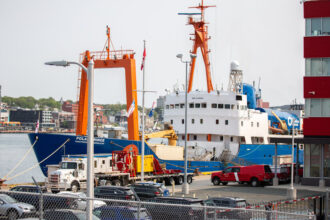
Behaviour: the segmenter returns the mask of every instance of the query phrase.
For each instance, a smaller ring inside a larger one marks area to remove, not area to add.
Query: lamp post
[[[94,136],[93,131],[94,133],[93,115],[94,111],[93,107],[93,103],[94,85],[93,81],[94,77],[94,61],[91,59],[88,64],[88,68],[78,62],[70,61],[61,61],[47,62],[44,64],[48,65],[61,66],[66,67],[72,64],[78,65],[80,67],[87,73],[88,81],[88,123],[87,146],[87,197],[90,199],[87,199],[87,205],[86,210],[87,220],[92,220],[92,216],[93,202],[90,198],[94,198],[94,186],[93,169],[94,147]]]
[[[295,188],[294,187],[293,180],[294,182],[294,136],[295,130],[294,126],[295,122],[295,119],[293,119],[292,126],[292,153],[291,157],[292,155],[291,172],[291,181],[290,188],[288,190],[288,197],[291,199],[296,199],[297,195],[297,192]]]
[[[179,58],[182,63],[185,63],[186,67],[185,80],[185,135],[184,154],[184,181],[182,189],[183,194],[189,194],[189,186],[187,182],[187,104],[188,82],[188,64],[191,63],[191,60],[187,61],[182,61],[183,55],[178,53],[176,57]],[[196,58],[197,55],[195,54],[190,54],[190,57],[191,59]]]

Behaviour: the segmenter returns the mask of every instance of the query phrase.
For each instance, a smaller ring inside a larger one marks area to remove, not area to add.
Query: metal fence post
[[[206,204],[204,204],[204,220],[206,220],[207,216],[207,213]]]
[[[216,217],[217,211],[216,213],[217,210],[215,206],[214,211],[214,217],[213,215],[214,218],[212,219],[216,220],[216,219],[217,215]]]
[[[141,205],[141,201],[139,201],[138,206],[138,220],[140,220],[140,213]]]
[[[41,189],[40,191],[40,197],[39,212],[39,219],[42,220],[43,218],[43,194]]]

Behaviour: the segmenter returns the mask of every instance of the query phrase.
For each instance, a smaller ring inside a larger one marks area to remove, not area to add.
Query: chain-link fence
[[[274,219],[317,219],[312,213],[293,210],[291,213],[278,209],[270,209],[258,207],[232,208],[227,207],[207,206],[199,199],[183,197],[179,198],[168,197],[154,198],[147,201],[139,201],[128,196],[127,200],[123,199],[120,200],[99,198],[91,199],[93,206],[93,219],[157,219],[161,220],[176,219],[205,219],[209,220],[214,219],[263,219],[267,220]],[[10,219],[19,219],[29,217],[35,219],[58,220],[74,219],[79,220],[86,219],[86,208],[88,199],[84,193],[62,192],[58,194],[5,191],[0,191],[0,216]]]

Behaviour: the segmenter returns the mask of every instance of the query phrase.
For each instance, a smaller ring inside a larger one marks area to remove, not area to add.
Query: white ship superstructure
[[[248,108],[247,96],[238,90],[234,91],[237,85],[241,84],[241,80],[230,83],[229,91],[220,90],[211,92],[203,91],[192,91],[188,93],[188,98],[187,131],[188,137],[187,141],[188,149],[188,154],[191,159],[203,159],[207,160],[214,159],[225,159],[220,157],[228,156],[228,153],[235,156],[238,151],[239,144],[268,144],[268,114],[257,110]],[[166,95],[165,101],[164,120],[166,122],[172,124],[179,138],[178,145],[184,146],[185,132],[185,91],[178,90],[170,94]],[[232,73],[236,71],[238,66],[237,62],[232,62],[231,78],[235,78]],[[222,154],[225,149],[226,155]]]

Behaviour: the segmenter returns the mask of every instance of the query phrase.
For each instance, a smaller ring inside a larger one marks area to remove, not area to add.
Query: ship
[[[214,90],[212,84],[208,54],[207,40],[209,39],[204,19],[204,10],[210,6],[204,6],[203,1],[196,8],[201,11],[200,18],[193,18],[197,13],[188,14],[188,23],[193,25],[195,29],[195,39],[192,53],[196,54],[197,48],[201,46],[206,70],[208,91],[191,91],[195,60],[192,59],[189,86],[189,108],[188,121],[199,126],[188,125],[189,150],[188,167],[188,173],[198,172],[207,173],[223,170],[226,165],[235,164],[240,164],[258,153],[265,155],[271,159],[274,154],[274,149],[268,141],[268,131],[272,128],[275,133],[287,133],[290,129],[289,117],[282,119],[275,126],[269,125],[269,116],[265,109],[258,109],[255,105],[255,90],[250,85],[242,83],[242,73],[237,62],[232,62],[231,75],[231,85],[228,91]],[[93,52],[87,51],[81,54],[81,63],[87,67],[90,60],[94,60],[94,68],[125,68],[127,111],[131,105],[135,105],[127,121],[128,136],[127,140],[116,138],[107,138],[95,137],[94,142],[94,154],[109,154],[113,151],[136,149],[140,154],[142,142],[139,134],[137,97],[135,53],[131,50],[110,50],[110,28],[107,26],[107,45],[106,50]],[[28,135],[43,175],[47,176],[47,165],[59,163],[64,155],[87,154],[87,135],[88,83],[86,71],[81,70],[78,115],[75,135],[38,133],[32,133]],[[182,121],[184,91],[175,91],[174,95],[170,93],[166,98],[166,112],[165,117],[178,133],[180,146],[152,145],[145,141],[145,155],[152,154],[167,169],[177,169],[184,170],[184,163],[182,141],[185,137],[182,136],[183,132],[181,126],[186,122]],[[287,155],[291,148],[288,146],[278,150],[278,155]],[[270,163],[270,161],[260,160],[254,160],[260,163]]]

